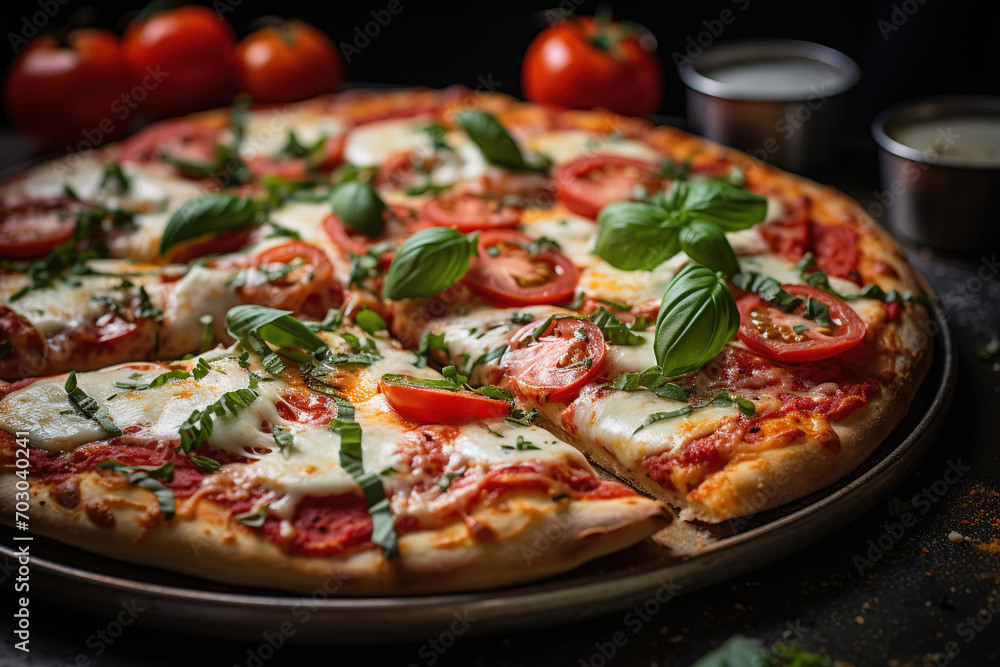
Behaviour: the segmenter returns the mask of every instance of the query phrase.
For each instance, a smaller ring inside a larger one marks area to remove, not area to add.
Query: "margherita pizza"
[[[643,541],[674,518],[715,523],[778,506],[838,481],[872,453],[905,413],[930,363],[926,299],[901,250],[855,203],[838,193],[682,131],[608,113],[564,110],[461,89],[347,93],[282,107],[219,110],[154,124],[120,144],[35,167],[0,186],[0,434],[0,496],[6,522],[18,502],[28,502],[36,532],[108,556],[184,572],[221,582],[307,592],[337,571],[348,595],[477,590],[535,580]]]

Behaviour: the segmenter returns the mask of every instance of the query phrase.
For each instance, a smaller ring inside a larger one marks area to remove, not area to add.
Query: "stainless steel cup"
[[[953,125],[956,119],[980,118],[993,119],[1000,125],[1000,98],[975,96],[946,96],[909,101],[884,110],[873,120],[872,133],[880,148],[879,156],[882,190],[877,197],[892,230],[903,237],[944,250],[964,252],[995,252],[1000,249],[1000,159],[991,164],[961,156],[953,148],[962,138]],[[928,150],[922,150],[898,141],[901,130],[916,123],[935,123],[939,135]],[[1000,155],[1000,144],[995,149]]]
[[[697,58],[680,65],[680,77],[687,87],[688,118],[696,132],[709,138],[745,151],[761,160],[792,171],[812,170],[829,160],[846,107],[846,94],[860,79],[860,71],[855,62],[839,51],[815,43],[793,40],[754,40],[733,42],[712,47]],[[840,73],[822,85],[807,85],[798,89],[770,90],[766,87],[727,83],[711,77],[712,73],[728,66],[778,60],[820,62]]]

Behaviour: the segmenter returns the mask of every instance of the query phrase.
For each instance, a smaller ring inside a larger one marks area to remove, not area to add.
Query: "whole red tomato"
[[[13,124],[53,146],[79,148],[91,148],[124,133],[128,125],[116,110],[119,98],[130,90],[134,83],[132,71],[123,55],[117,38],[113,33],[98,29],[82,29],[69,32],[62,44],[53,36],[41,36],[31,41],[16,55],[5,76],[3,94],[6,111]]]
[[[552,25],[537,36],[529,46],[522,64],[522,84],[524,93],[528,100],[584,109],[603,107],[628,115],[650,114],[657,108],[662,94],[662,69],[658,58],[640,34],[614,22],[598,21],[591,17],[576,17]]]
[[[332,40],[325,33],[310,25],[294,19],[278,25],[264,27],[243,38],[237,46],[237,58],[244,90],[257,102],[290,102],[304,99],[323,93],[337,92],[342,82],[344,69],[340,53]]]
[[[230,103],[239,87],[235,56],[235,31],[216,11],[200,6],[183,6],[178,8],[158,11],[148,16],[141,16],[128,25],[124,34],[123,49],[126,57],[141,78],[145,91],[145,107],[158,116],[176,115]]]

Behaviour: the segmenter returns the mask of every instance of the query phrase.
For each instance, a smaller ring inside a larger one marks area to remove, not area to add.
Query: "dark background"
[[[737,15],[715,41],[754,37],[794,38],[818,42],[845,52],[860,64],[864,77],[855,95],[849,130],[853,138],[867,137],[870,120],[877,111],[898,100],[924,95],[947,93],[997,93],[1000,88],[1000,3],[911,0],[821,2],[746,0],[597,2],[573,0],[482,2],[399,0],[403,8],[348,64],[349,81],[442,87],[459,82],[474,88],[489,79],[503,92],[520,95],[520,62],[528,43],[549,21],[545,9],[558,6],[586,16],[602,5],[612,10],[615,18],[634,20],[649,28],[657,38],[665,73],[666,93],[659,112],[678,116],[684,113],[683,89],[671,54],[684,52],[726,8]],[[339,44],[354,41],[356,29],[373,20],[371,11],[385,10],[388,0],[363,3],[329,2],[252,3],[247,0],[217,0],[216,6],[243,37],[260,16],[271,13],[300,18],[321,28]],[[9,33],[22,33],[24,17],[40,12],[39,0],[5,0],[2,25],[4,38],[0,51],[0,65],[5,71],[13,55]],[[91,11],[97,25],[120,31],[140,3],[102,2]],[[65,23],[86,3],[40,0],[59,7],[50,28]]]

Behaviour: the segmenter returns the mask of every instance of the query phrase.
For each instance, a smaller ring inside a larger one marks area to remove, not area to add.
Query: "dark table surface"
[[[975,347],[1000,336],[1000,248],[982,248],[981,257],[948,257],[920,248],[909,248],[910,258],[936,290],[958,346],[959,384],[941,435],[919,467],[892,495],[904,501],[919,495],[912,525],[903,527],[887,503],[878,505],[835,534],[776,563],[718,585],[678,597],[639,624],[623,611],[573,625],[466,639],[445,629],[422,644],[392,644],[392,627],[385,628],[385,642],[377,646],[319,647],[286,644],[275,650],[264,639],[251,644],[169,634],[132,624],[122,627],[114,619],[84,616],[32,600],[30,655],[15,649],[10,613],[4,613],[0,638],[0,666],[172,665],[199,664],[252,667],[311,664],[462,665],[687,665],[732,635],[741,633],[769,644],[779,641],[853,665],[983,665],[997,662],[1000,645],[1000,358],[982,360]],[[814,177],[843,189],[866,205],[875,199],[878,184],[874,152],[870,146],[856,146],[844,154],[829,171]],[[958,544],[948,540],[952,530],[970,538]],[[4,576],[4,595],[11,600],[12,581]],[[125,610],[127,620],[142,610]]]

